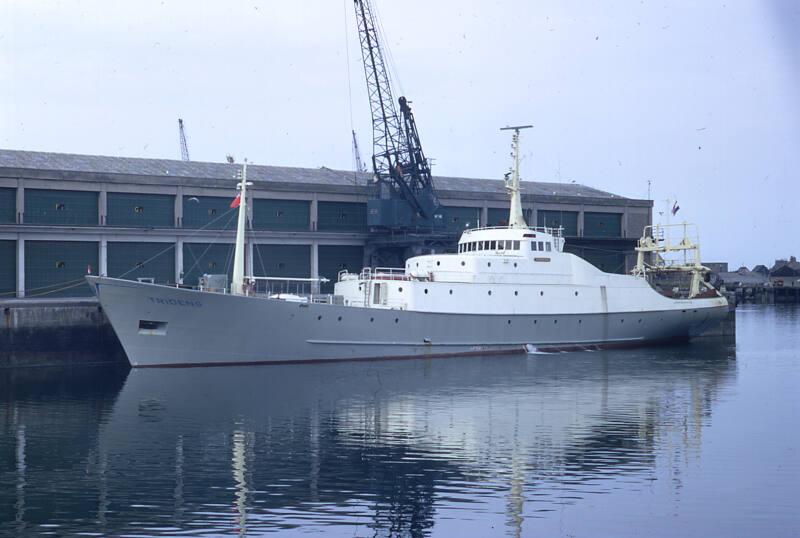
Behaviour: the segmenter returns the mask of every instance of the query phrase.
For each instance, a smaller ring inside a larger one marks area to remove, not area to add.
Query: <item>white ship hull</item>
[[[659,310],[576,313],[475,314],[444,312],[433,312],[306,303],[205,292],[101,277],[88,277],[133,367],[196,366],[441,356],[524,352],[529,345],[545,350],[635,346],[690,338],[720,322],[727,313],[727,302],[719,298],[664,300]]]

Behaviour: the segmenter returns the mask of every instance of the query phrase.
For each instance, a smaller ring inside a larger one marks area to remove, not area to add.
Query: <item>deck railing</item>
[[[463,234],[469,234],[475,232],[489,230],[501,230],[520,229],[532,232],[551,234],[554,237],[562,237],[563,233],[563,227],[554,228],[550,227],[534,227],[514,228],[507,226],[486,226],[488,227],[468,228],[463,230]]]

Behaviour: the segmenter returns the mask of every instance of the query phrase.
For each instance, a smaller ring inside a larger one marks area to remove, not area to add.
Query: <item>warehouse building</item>
[[[79,297],[92,293],[82,278],[88,273],[133,279],[144,278],[160,283],[195,285],[204,273],[230,273],[236,216],[230,205],[241,168],[239,164],[193,162],[0,150],[0,298],[25,297]],[[375,260],[370,256],[376,241],[383,240],[367,228],[366,202],[370,195],[369,176],[346,171],[250,165],[247,178],[252,181],[248,219],[248,273],[260,276],[326,277],[332,281],[325,288],[330,291],[340,269],[356,271]],[[530,225],[563,227],[569,249],[604,270],[618,272],[628,271],[634,262],[633,249],[645,226],[652,222],[652,202],[621,197],[578,184],[522,182],[522,202]],[[508,199],[501,180],[437,177],[434,184],[445,208],[444,215],[450,239],[442,243],[441,250],[453,250],[460,230],[485,225],[504,225],[508,214]]]

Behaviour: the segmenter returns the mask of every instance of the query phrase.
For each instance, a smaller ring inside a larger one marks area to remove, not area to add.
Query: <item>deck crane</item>
[[[183,161],[188,161],[190,160],[187,142],[186,139],[184,125],[183,121],[180,117],[178,120],[179,134],[179,140],[181,152],[181,157]]]
[[[441,205],[435,193],[429,161],[425,158],[414,117],[408,100],[402,96],[397,100],[399,115],[396,108],[376,26],[376,21],[370,0],[354,0],[359,37],[370,103],[373,129],[373,172],[378,196],[368,201],[368,224],[371,228],[392,231],[416,229],[421,230],[435,230],[444,228]]]

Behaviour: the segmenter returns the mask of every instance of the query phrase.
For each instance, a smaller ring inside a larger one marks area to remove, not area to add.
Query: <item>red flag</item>
[[[239,207],[241,200],[241,193],[238,193],[237,195],[230,204],[230,208],[235,208]]]

